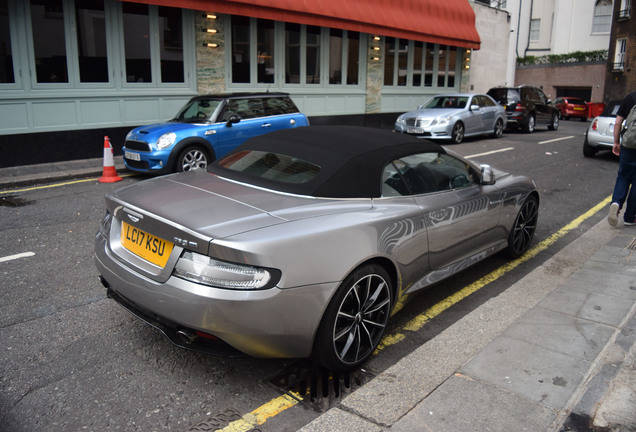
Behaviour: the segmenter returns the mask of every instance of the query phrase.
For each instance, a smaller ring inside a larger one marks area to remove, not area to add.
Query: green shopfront
[[[126,132],[134,126],[169,120],[193,94],[244,91],[285,91],[314,124],[351,124],[391,128],[397,114],[414,108],[429,95],[462,89],[469,51],[480,47],[470,0],[423,0],[398,6],[388,0],[316,0],[312,5],[284,0],[221,1],[217,0],[139,0],[132,2],[113,0],[0,0],[0,167],[102,156],[103,136],[109,136],[116,150],[121,148]]]

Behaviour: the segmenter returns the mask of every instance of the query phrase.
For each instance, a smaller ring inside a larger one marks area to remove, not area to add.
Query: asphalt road
[[[579,227],[553,243],[545,251],[443,312],[403,340],[386,346],[365,365],[365,369],[342,379],[339,392],[315,390],[324,378],[297,360],[210,357],[176,348],[152,328],[139,322],[106,297],[92,260],[93,239],[103,214],[103,193],[142,180],[136,176],[114,184],[102,184],[95,181],[10,193],[12,206],[0,206],[0,406],[0,431],[195,431],[194,425],[204,422],[198,431],[227,427],[232,421],[261,407],[272,415],[257,429],[263,431],[295,431],[338,402],[339,398],[435,335],[486,300],[498,294],[601,219],[606,213],[588,214]],[[540,220],[534,243],[545,240],[610,195],[616,175],[617,159],[605,152],[592,159],[582,157],[583,134],[589,123],[563,121],[557,132],[540,129],[531,135],[509,131],[500,139],[475,139],[447,147],[474,160],[534,178],[541,192]],[[495,256],[417,297],[393,319],[387,333],[392,335],[430,306],[506,264],[504,257]],[[309,374],[307,388],[315,393],[307,402],[285,409],[276,409],[276,402],[284,392],[275,383],[290,383],[290,374]],[[1,258],[24,253],[22,258],[5,261]]]

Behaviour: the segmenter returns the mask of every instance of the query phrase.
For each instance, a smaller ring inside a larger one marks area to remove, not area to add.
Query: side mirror
[[[231,115],[226,124],[227,127],[231,127],[232,125],[240,122],[241,118],[237,115]]]
[[[484,185],[494,185],[495,183],[495,176],[492,167],[489,165],[482,164],[484,165],[481,165],[481,184]]]
[[[471,105],[470,108],[471,111],[479,111],[480,109],[479,105]]]

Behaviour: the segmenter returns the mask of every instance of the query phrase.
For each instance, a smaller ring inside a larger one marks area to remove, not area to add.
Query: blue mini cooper
[[[123,150],[125,166],[132,171],[154,174],[162,174],[178,171],[187,171],[206,168],[209,163],[222,156],[252,137],[273,131],[310,125],[307,117],[300,112],[287,93],[230,93],[232,94],[206,95],[194,97],[181,109],[175,118],[167,122],[138,127],[128,133]]]

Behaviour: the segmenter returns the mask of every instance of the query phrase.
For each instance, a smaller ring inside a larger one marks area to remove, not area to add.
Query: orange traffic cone
[[[117,174],[114,163],[114,156],[113,149],[110,143],[108,136],[105,136],[104,139],[103,176],[98,179],[99,182],[106,183],[111,183],[123,180]]]

